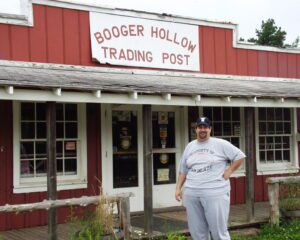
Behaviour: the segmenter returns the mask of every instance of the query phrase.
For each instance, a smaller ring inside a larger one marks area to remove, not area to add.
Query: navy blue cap
[[[198,125],[196,126],[203,125],[204,125],[208,127],[211,127],[211,123],[209,119],[206,117],[200,117],[199,119],[198,117],[196,124]]]

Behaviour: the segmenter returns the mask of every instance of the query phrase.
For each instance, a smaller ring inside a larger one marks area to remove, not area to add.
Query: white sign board
[[[92,52],[92,57],[102,63],[107,63],[117,65],[135,66],[142,67],[172,69],[198,71],[200,70],[199,55],[199,35],[198,26],[194,25],[183,24],[159,21],[129,17],[90,12],[90,28]]]

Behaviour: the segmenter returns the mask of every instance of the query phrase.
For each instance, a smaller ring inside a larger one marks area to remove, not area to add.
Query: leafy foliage
[[[266,21],[262,21],[261,30],[256,30],[257,39],[256,43],[260,45],[264,45],[280,47],[284,47],[284,42],[286,38],[286,32],[280,29],[282,28],[275,25],[275,23],[274,19],[269,19],[265,22]]]
[[[300,238],[300,221],[298,220],[291,220],[293,221],[281,223],[279,226],[268,224],[264,225],[261,230],[260,234],[257,236],[246,237],[238,236],[232,236],[232,240],[284,240],[282,239],[291,240],[299,240]]]
[[[254,43],[260,45],[272,46],[276,47],[287,48],[297,48],[299,45],[300,41],[300,37],[298,36],[292,44],[285,44],[284,42],[286,38],[286,31],[282,30],[281,27],[276,26],[275,20],[273,19],[269,19],[265,21],[262,21],[261,28],[262,29],[256,29],[256,34],[257,38],[252,37],[247,40],[247,42]],[[245,41],[246,40],[242,38],[238,39],[241,41]]]
[[[169,233],[166,235],[167,239],[168,240],[188,240],[186,239],[188,238],[183,235],[179,233]]]
[[[117,238],[113,234],[113,216],[112,209],[103,197],[99,202],[94,212],[86,211],[83,217],[77,217],[71,209],[71,214],[68,221],[69,225],[69,233],[68,240],[92,240],[113,239]]]

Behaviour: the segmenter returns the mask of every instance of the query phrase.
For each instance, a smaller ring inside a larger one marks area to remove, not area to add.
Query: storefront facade
[[[35,1],[31,4],[33,17],[20,23],[16,20],[1,18],[0,29],[0,125],[2,129],[0,133],[0,205],[26,203],[42,201],[47,198],[46,185],[47,168],[46,163],[46,102],[56,101],[56,153],[59,198],[67,198],[98,194],[100,185],[106,194],[133,192],[135,196],[131,200],[131,211],[141,211],[144,207],[144,142],[143,106],[150,105],[151,109],[153,156],[152,169],[153,204],[155,208],[178,206],[174,196],[179,160],[186,144],[195,137],[193,121],[200,115],[208,116],[213,122],[213,135],[226,139],[245,151],[247,125],[252,124],[254,131],[251,140],[254,145],[253,161],[255,201],[267,201],[267,193],[265,180],[269,175],[299,173],[300,125],[300,51],[250,45],[237,42],[236,25],[146,13],[112,9],[60,1]],[[0,230],[47,224],[46,213],[41,211],[19,215],[5,214],[0,215]],[[245,203],[246,179],[246,164],[231,179],[231,203],[236,204]],[[254,110],[253,122],[249,123],[245,116],[249,108]],[[63,209],[59,213],[60,223],[67,217],[68,211]]]

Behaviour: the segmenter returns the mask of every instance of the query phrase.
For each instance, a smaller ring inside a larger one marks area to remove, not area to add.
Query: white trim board
[[[91,92],[80,92],[72,91],[62,92],[60,96],[54,95],[52,90],[39,90],[19,89],[15,88],[13,94],[7,93],[6,89],[0,87],[0,99],[4,100],[25,101],[49,101],[64,102],[87,103],[101,103],[124,104],[136,104],[140,105],[145,104],[159,105],[174,106],[221,106],[244,107],[300,107],[300,100],[292,99],[286,99],[285,101],[281,102],[276,99],[259,99],[255,102],[248,98],[233,98],[229,101],[225,101],[223,97],[202,97],[200,101],[196,101],[193,97],[187,96],[172,96],[170,100],[164,98],[160,95],[138,95],[137,99],[131,97],[126,93],[101,93],[101,97],[97,97]]]

